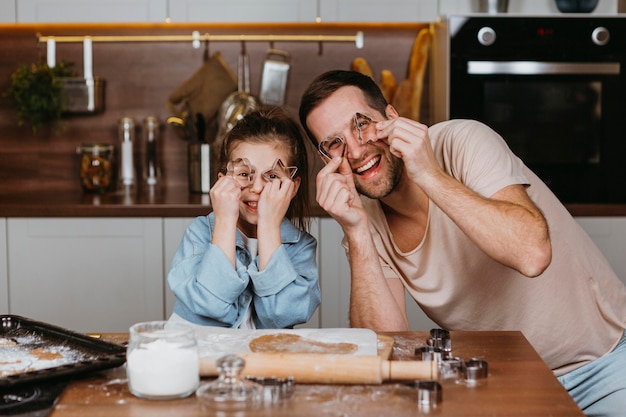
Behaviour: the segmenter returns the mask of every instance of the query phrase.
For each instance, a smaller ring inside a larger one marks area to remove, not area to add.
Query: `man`
[[[372,79],[352,71],[331,71],[316,78],[303,95],[300,108],[300,121],[327,163],[317,176],[317,202],[342,226],[351,272],[350,320],[353,327],[367,327],[379,331],[402,331],[408,329],[404,294],[405,288],[431,319],[448,330],[521,330],[582,408],[588,415],[622,415],[626,401],[626,289],[600,252],[546,185],[517,158],[498,134],[480,122],[465,120],[446,121],[430,127],[398,116]]]

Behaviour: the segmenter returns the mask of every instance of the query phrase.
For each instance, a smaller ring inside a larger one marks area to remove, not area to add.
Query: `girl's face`
[[[235,144],[230,154],[230,161],[240,158],[247,158],[252,166],[256,168],[256,174],[252,183],[249,187],[243,189],[240,201],[240,214],[237,227],[249,237],[256,237],[256,227],[258,223],[258,216],[257,205],[261,194],[266,184],[260,173],[270,169],[278,157],[286,165],[290,164],[287,153],[283,147],[277,142],[263,143],[254,143],[240,142]],[[300,183],[300,177],[293,178],[295,184],[294,191],[290,198],[295,197]]]

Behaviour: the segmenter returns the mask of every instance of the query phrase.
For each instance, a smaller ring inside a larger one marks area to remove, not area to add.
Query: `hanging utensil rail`
[[[70,43],[83,42],[87,37],[93,42],[192,42],[193,48],[199,48],[202,41],[210,41],[225,42],[229,41],[246,42],[314,42],[322,43],[325,42],[354,42],[358,49],[362,49],[364,44],[364,37],[363,32],[359,31],[354,35],[245,35],[214,35],[208,33],[202,34],[196,31],[189,35],[105,35],[83,36],[46,36],[38,35],[38,42],[45,42]]]

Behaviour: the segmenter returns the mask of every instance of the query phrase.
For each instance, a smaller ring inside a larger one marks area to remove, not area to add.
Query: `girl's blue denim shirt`
[[[313,236],[297,228],[287,219],[283,219],[280,228],[282,244],[272,256],[265,270],[258,271],[258,258],[252,259],[243,244],[241,231],[237,229],[236,250],[236,270],[219,246],[211,244],[215,221],[214,214],[198,217],[188,227],[173,259],[168,276],[168,283],[176,298],[174,313],[191,322],[202,325],[237,328],[244,318],[247,309],[253,308],[252,315],[256,328],[288,328],[308,321],[320,304],[321,297],[316,260],[317,241]]]

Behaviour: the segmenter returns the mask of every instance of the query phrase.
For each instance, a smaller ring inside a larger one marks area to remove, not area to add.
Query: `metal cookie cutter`
[[[464,373],[465,383],[468,385],[475,385],[479,384],[482,380],[487,378],[488,374],[488,363],[482,359],[473,358],[465,363]]]
[[[426,380],[422,381],[416,381],[410,385],[417,389],[417,402],[420,407],[436,407],[442,400],[442,387],[440,383],[436,381],[432,380]]]
[[[465,362],[461,358],[457,357],[448,357],[442,361],[439,365],[439,374],[441,380],[445,380],[462,381],[465,377]]]
[[[246,376],[247,380],[263,386],[263,401],[265,405],[273,405],[278,403],[291,397],[295,388],[295,382],[294,378],[258,377]]]
[[[435,328],[430,330],[430,338],[427,342],[429,346],[432,346],[443,350],[444,354],[444,358],[451,356],[452,345],[450,336],[449,331],[439,328]]]
[[[426,361],[434,361],[439,365],[443,359],[444,353],[442,349],[431,346],[424,346],[416,348],[415,353],[421,360]]]

